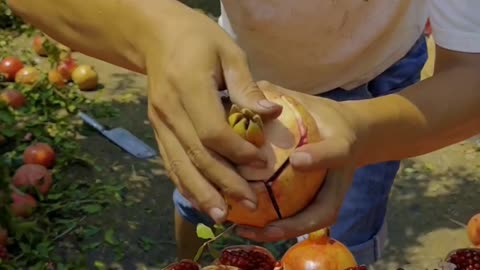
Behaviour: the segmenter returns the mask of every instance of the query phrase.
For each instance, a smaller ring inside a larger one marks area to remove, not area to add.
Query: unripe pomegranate
[[[18,71],[15,76],[15,82],[21,84],[30,85],[34,84],[40,80],[41,74],[40,70],[35,67],[30,66],[26,66]]]
[[[49,192],[52,186],[53,182],[52,173],[48,169],[41,165],[35,164],[26,164],[17,169],[13,178],[13,183],[15,187],[20,188],[34,188],[38,190],[42,195],[46,196]]]
[[[41,35],[37,35],[33,40],[33,49],[36,54],[40,56],[48,56],[47,52],[44,47],[43,45],[46,39],[42,36]]]
[[[98,76],[93,66],[89,65],[80,65],[73,71],[72,76],[72,78],[73,82],[77,84],[80,90],[85,91],[95,90],[97,88],[98,80]]]
[[[43,143],[37,143],[28,147],[27,147],[23,154],[23,160],[25,164],[37,164],[45,166],[47,168],[52,168],[54,165],[56,160],[56,156],[55,152],[52,147],[47,144]]]
[[[28,194],[21,194],[15,192],[11,194],[12,198],[11,210],[14,216],[26,218],[30,217],[38,206],[38,204],[35,198]]]
[[[310,172],[303,172],[295,170],[288,162],[290,155],[299,147],[307,143],[319,142],[321,137],[315,121],[303,105],[293,98],[282,94],[269,87],[261,87],[262,91],[269,100],[282,106],[283,110],[278,118],[264,123],[260,117],[252,112],[234,105],[231,106],[228,121],[236,133],[248,141],[256,145],[267,158],[267,168],[260,169],[252,167],[237,167],[239,173],[250,182],[250,186],[256,194],[258,202],[256,210],[251,210],[234,198],[225,197],[229,205],[228,220],[237,224],[262,227],[271,222],[283,218],[287,218],[299,212],[314,198],[324,181],[326,170],[321,170]]]
[[[356,269],[358,266],[356,261],[353,255],[345,245],[329,236],[329,229],[325,229],[310,234],[308,239],[292,246],[284,255],[281,261],[284,270],[344,270],[349,268]]]
[[[19,109],[25,106],[27,102],[26,97],[20,91],[16,90],[12,90],[8,89],[10,90],[4,90],[4,91],[0,93],[0,100],[1,100],[14,109]]]
[[[11,56],[4,58],[0,63],[0,74],[1,74],[5,77],[6,81],[14,81],[16,73],[24,67],[23,62],[19,59],[16,57]]]

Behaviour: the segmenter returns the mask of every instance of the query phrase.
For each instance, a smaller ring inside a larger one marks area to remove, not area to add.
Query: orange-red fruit
[[[41,165],[35,164],[25,164],[18,169],[13,177],[13,184],[18,188],[34,188],[38,190],[42,195],[46,196],[49,192],[53,183],[53,179],[52,174],[48,169]]]
[[[23,62],[19,59],[15,57],[11,56],[3,59],[0,63],[0,73],[4,76],[7,81],[14,81],[15,79],[15,75],[18,71],[24,67]]]
[[[316,235],[316,233],[312,233],[308,239],[293,246],[286,252],[282,259],[283,270],[344,270],[349,268],[358,266],[354,257],[347,247],[340,242],[335,240],[326,235]]]
[[[52,147],[47,144],[43,143],[37,143],[30,146],[24,151],[23,156],[23,160],[25,164],[36,164],[41,165],[47,168],[52,168],[54,165],[56,160],[56,156],[55,152]]]
[[[72,74],[78,65],[74,59],[72,58],[68,58],[62,61],[61,61],[57,68],[57,70],[67,81],[71,81],[72,79]]]
[[[0,246],[6,246],[8,243],[8,231],[0,226]]]
[[[80,66],[76,67],[72,73],[72,78],[73,82],[77,84],[80,90],[85,91],[89,91],[94,90],[97,88],[98,82],[98,77],[97,73],[93,67],[94,66],[88,65],[78,65]]]
[[[290,165],[282,169],[282,165],[299,146],[306,143],[314,143],[320,141],[321,137],[315,121],[303,105],[293,98],[282,94],[271,86],[273,85],[258,84],[267,98],[283,107],[281,114],[277,119],[264,122],[263,129],[265,141],[260,150],[267,158],[267,167],[263,169],[248,167],[239,167],[238,170],[242,176],[250,181],[250,185],[256,194],[258,202],[256,210],[251,210],[234,198],[225,197],[229,205],[229,210],[227,219],[233,223],[258,227],[262,227],[271,222],[279,219],[271,200],[266,185],[270,186],[280,211],[282,218],[287,218],[304,209],[317,193],[324,181],[326,170],[303,172],[296,170]],[[264,182],[278,171],[282,170],[274,181],[268,183]]]
[[[19,109],[26,105],[27,100],[25,96],[19,91],[15,90],[4,90],[4,91],[0,93],[0,100],[4,101],[6,104],[14,109]]]
[[[50,70],[48,74],[48,79],[50,83],[57,86],[58,87],[64,87],[67,81],[62,75],[59,71],[55,70]]]
[[[476,214],[477,215],[472,216],[467,225],[468,238],[474,246],[480,246],[480,213]]]
[[[46,39],[43,36],[39,35],[33,39],[33,49],[37,55],[42,56],[46,56],[48,55],[47,52],[43,46],[44,43]]]
[[[26,66],[21,69],[16,73],[15,78],[15,82],[21,84],[31,85],[36,83],[40,78],[41,74],[40,70],[35,67],[30,66]]]
[[[28,194],[23,194],[15,193],[16,192],[12,193],[12,199],[11,210],[14,216],[19,217],[27,218],[30,217],[38,206],[38,204],[35,198]]]

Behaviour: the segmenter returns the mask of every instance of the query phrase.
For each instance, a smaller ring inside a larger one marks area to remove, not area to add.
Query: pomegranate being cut
[[[461,249],[454,250],[447,255],[445,261],[452,264],[456,266],[455,270],[480,270],[480,249],[476,248],[465,248]]]
[[[324,181],[326,171],[302,172],[293,169],[289,162],[290,155],[299,147],[307,143],[318,142],[321,138],[315,121],[303,105],[293,98],[268,89],[261,89],[269,100],[282,106],[282,112],[279,117],[273,120],[263,121],[260,117],[249,110],[241,108],[235,105],[225,104],[229,112],[228,121],[233,130],[246,140],[257,146],[267,159],[267,167],[262,169],[250,167],[239,167],[238,171],[245,179],[249,180],[250,185],[255,192],[258,200],[257,208],[254,212],[244,206],[235,199],[226,197],[229,207],[228,220],[237,224],[258,227],[263,227],[267,224],[278,219],[287,218],[299,212],[314,198]]]

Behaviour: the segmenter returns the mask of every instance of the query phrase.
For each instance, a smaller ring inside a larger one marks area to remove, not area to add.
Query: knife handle
[[[101,124],[91,117],[82,112],[79,112],[79,117],[85,122],[92,127],[101,132],[105,130],[105,129]]]

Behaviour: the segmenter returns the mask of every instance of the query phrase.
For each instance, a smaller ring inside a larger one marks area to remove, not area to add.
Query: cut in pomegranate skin
[[[266,158],[268,165],[264,168],[257,168],[249,166],[241,166],[237,167],[239,174],[250,182],[250,186],[257,196],[257,209],[253,211],[242,204],[234,198],[225,198],[229,206],[228,220],[236,224],[258,227],[263,227],[273,221],[289,217],[296,214],[307,206],[315,196],[322,185],[326,174],[325,170],[307,172],[295,170],[289,163],[290,156],[296,149],[304,144],[317,142],[322,139],[316,123],[312,116],[304,106],[295,99],[280,92],[267,89],[262,89],[267,99],[282,106],[282,112],[278,117],[272,120],[266,120],[261,126],[262,136],[251,136],[255,141],[248,140],[248,132],[251,131],[248,123],[255,122],[256,116],[247,111],[240,111],[243,116],[239,115],[238,111],[230,112],[229,123],[237,133],[246,134],[247,140],[255,144]],[[258,146],[258,141],[263,141],[262,145]],[[230,110],[226,104],[227,110]]]

